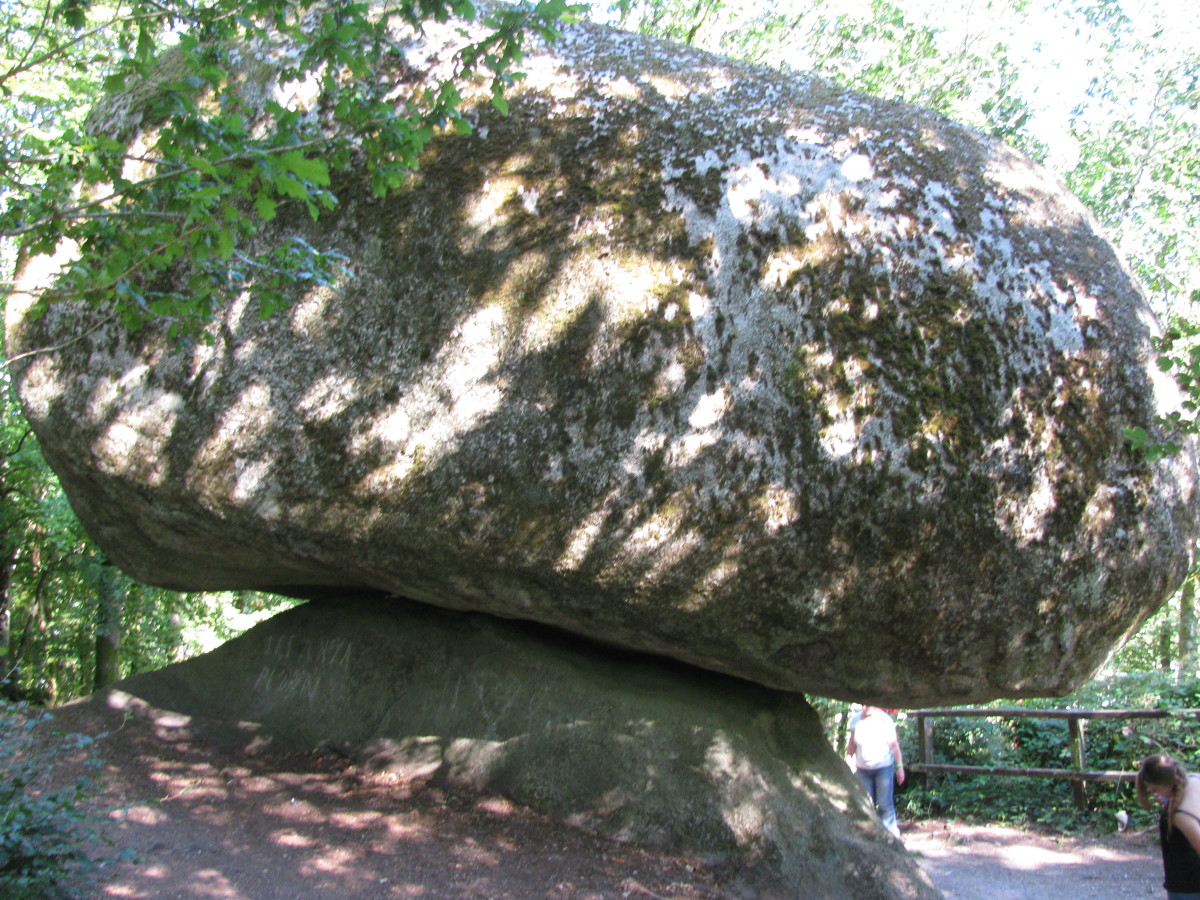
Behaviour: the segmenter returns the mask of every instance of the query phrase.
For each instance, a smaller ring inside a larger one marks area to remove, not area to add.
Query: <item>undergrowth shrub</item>
[[[1130,815],[1130,829],[1152,828],[1155,813],[1139,808],[1132,782],[1092,782],[1087,785],[1088,806],[1085,810],[1076,809],[1069,780],[1019,776],[986,776],[957,773],[934,776],[924,788],[914,778],[897,792],[898,811],[907,818],[946,817],[1042,827],[1065,831],[1111,832],[1116,829],[1116,813],[1123,810]],[[933,717],[934,762],[946,764],[1023,768],[1064,769],[1071,768],[1068,725],[1064,719],[1005,718],[995,717]],[[1194,772],[1200,772],[1200,747],[1194,738],[1200,719],[1182,716],[1163,719],[1087,719],[1084,730],[1086,770],[1136,772],[1145,756],[1159,752],[1172,754]],[[993,708],[1020,706],[1029,709],[1152,709],[1171,710],[1200,708],[1200,681],[1152,673],[1120,676],[1091,682],[1066,698],[995,702]],[[914,719],[900,715],[898,725],[906,762],[918,761],[920,736]]]
[[[92,866],[85,849],[96,838],[88,827],[83,802],[94,791],[94,782],[87,773],[72,780],[68,785],[55,787],[52,778],[57,768],[83,754],[84,773],[99,763],[88,751],[93,739],[82,735],[49,734],[51,715],[32,711],[22,705],[0,704],[0,896],[8,900],[57,900],[78,897]]]

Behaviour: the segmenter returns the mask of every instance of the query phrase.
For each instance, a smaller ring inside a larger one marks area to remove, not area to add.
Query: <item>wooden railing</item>
[[[1086,786],[1088,782],[1106,782],[1135,781],[1137,772],[1088,770],[1086,766],[1085,725],[1087,719],[1154,719],[1194,717],[1200,716],[1200,709],[1156,710],[1041,710],[1016,707],[994,709],[974,708],[952,709],[922,709],[909,712],[909,717],[916,719],[918,731],[919,762],[907,766],[908,770],[919,775],[923,784],[927,784],[930,775],[949,773],[1038,777],[1069,780],[1072,786],[1074,804],[1085,809],[1087,802]],[[933,739],[932,720],[938,717],[1032,718],[1057,718],[1066,720],[1068,728],[1068,741],[1071,764],[1070,769],[1043,769],[991,766],[975,766],[940,764],[933,762]]]

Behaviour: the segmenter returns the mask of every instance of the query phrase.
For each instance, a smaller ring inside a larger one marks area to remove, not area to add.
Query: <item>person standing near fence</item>
[[[856,773],[880,815],[884,827],[895,837],[900,838],[894,803],[894,786],[904,783],[905,775],[902,755],[894,721],[882,708],[864,705],[861,715],[852,727],[847,751],[854,756]]]
[[[1146,809],[1154,805],[1151,795],[1162,805],[1159,824],[1161,849],[1165,876],[1164,884],[1168,900],[1200,900],[1200,776],[1190,775],[1181,763],[1166,754],[1155,754],[1144,760],[1138,773],[1136,783],[1138,801]]]

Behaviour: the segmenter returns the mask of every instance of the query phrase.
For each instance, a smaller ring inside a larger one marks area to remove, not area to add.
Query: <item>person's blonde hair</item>
[[[1164,754],[1156,754],[1144,759],[1136,779],[1137,798],[1140,805],[1144,808],[1150,809],[1154,803],[1149,794],[1149,787],[1170,787],[1172,791],[1167,809],[1168,835],[1173,829],[1174,814],[1182,801],[1188,785],[1188,773],[1185,767],[1171,756]]]

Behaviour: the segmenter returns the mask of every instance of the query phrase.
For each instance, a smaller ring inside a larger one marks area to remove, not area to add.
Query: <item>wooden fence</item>
[[[1136,780],[1136,772],[1088,770],[1086,764],[1085,722],[1090,719],[1154,719],[1194,717],[1200,716],[1200,709],[1154,710],[1041,710],[1017,707],[994,709],[973,708],[953,709],[922,709],[909,712],[909,717],[916,719],[918,731],[919,762],[907,766],[909,771],[918,774],[923,784],[927,784],[930,775],[953,773],[1005,776],[1019,776],[1063,779],[1071,781],[1075,805],[1082,809],[1087,805],[1087,782],[1115,782]],[[933,762],[933,719],[938,717],[1031,718],[1056,718],[1066,720],[1071,767],[1067,769],[1044,769],[940,764]]]

